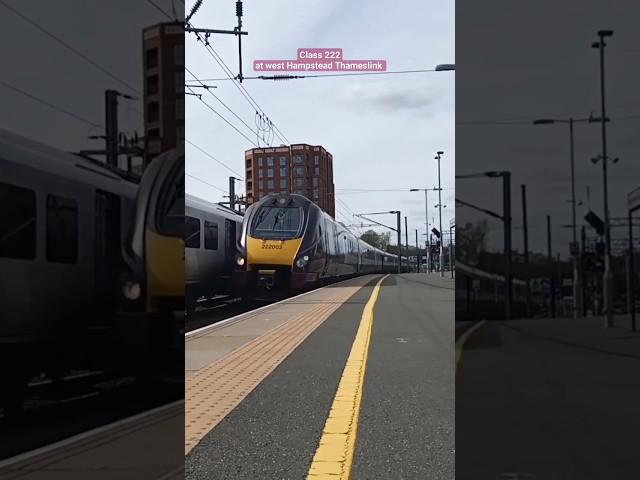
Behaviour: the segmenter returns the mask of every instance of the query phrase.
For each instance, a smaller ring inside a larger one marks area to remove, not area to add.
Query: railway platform
[[[423,274],[373,275],[354,278],[273,304],[188,333],[185,345],[185,476],[189,479],[242,479],[355,478],[360,479],[405,478],[454,479],[454,353],[454,280],[434,274]]]
[[[115,479],[130,480],[178,480],[184,478],[184,458],[181,453],[182,437],[176,437],[175,433],[180,431],[184,420],[184,401],[176,401],[130,417],[85,432],[0,462],[0,480],[48,480],[57,479],[80,480],[111,480]]]
[[[505,320],[456,325],[463,332],[458,337],[456,347],[456,478],[460,480],[486,478],[567,479],[622,479],[638,478],[638,433],[640,429],[640,333],[630,331],[630,317],[616,316],[615,327],[606,329],[603,317]]]

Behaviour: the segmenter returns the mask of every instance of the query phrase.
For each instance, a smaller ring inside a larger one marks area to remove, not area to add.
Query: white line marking
[[[179,400],[132,416],[121,419],[115,422],[92,429],[43,447],[11,457],[3,461],[0,461],[0,469],[11,465],[45,453],[86,439],[95,435],[107,432],[110,430],[120,427],[129,423],[133,423],[147,417],[155,415],[166,410],[170,410],[181,404],[184,404],[184,400]]]

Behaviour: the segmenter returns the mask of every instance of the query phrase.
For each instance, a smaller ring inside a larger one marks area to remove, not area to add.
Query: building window
[[[263,165],[263,157],[259,157],[258,160],[258,164],[261,168]]]
[[[304,196],[305,194],[304,190],[295,190],[295,192],[296,194]]]
[[[313,177],[313,185],[314,187],[318,187],[318,177]]]
[[[303,155],[295,155],[294,158],[294,164],[297,165],[304,164],[305,162],[305,156]]]
[[[146,52],[146,67],[147,69],[157,67],[158,65],[158,48],[154,47],[149,49]]]
[[[196,218],[188,216],[185,216],[185,248],[200,248],[200,220]]]
[[[319,165],[319,162],[320,160],[318,155],[315,155],[314,158],[314,163],[315,165]]]
[[[261,168],[259,168],[259,178],[263,178],[264,174],[263,176],[263,169]]]
[[[319,193],[318,189],[314,189],[313,194],[314,192],[314,198],[317,199],[319,198]]]
[[[174,48],[174,62],[176,66],[184,66],[185,60],[184,49],[184,45],[175,45]]]
[[[150,95],[158,94],[159,90],[159,77],[156,73],[156,75],[152,75],[147,77],[147,83],[146,81],[147,90],[147,94]]]
[[[213,223],[205,220],[204,243],[204,248],[210,250],[218,250],[218,227],[217,223]]]
[[[282,155],[279,159],[280,165],[282,167],[287,165],[287,158],[283,156]]]
[[[269,191],[273,191],[274,189],[274,180],[270,179],[267,183],[267,188]]]
[[[273,167],[274,164],[273,157],[267,157],[267,166],[272,167]]]
[[[259,182],[259,188],[261,192],[264,188],[264,182],[265,181],[261,180]]]
[[[315,176],[319,176],[320,174],[320,169],[319,167],[315,167]]]
[[[184,93],[185,77],[184,70],[180,70],[180,71],[175,72],[175,92],[180,94]]]
[[[294,187],[304,187],[305,183],[305,179],[303,178],[294,178]]]
[[[305,174],[305,167],[301,166],[297,166],[299,167],[295,167],[294,171],[296,176],[304,176]]]
[[[46,235],[46,250],[47,260],[51,262],[70,263],[77,263],[78,237],[78,214],[77,203],[73,200],[52,195],[47,195],[47,202]]]
[[[273,168],[268,168],[268,176],[269,178],[273,178],[274,174]]]
[[[281,167],[280,170],[280,177],[287,177],[287,171],[286,167]]]
[[[156,101],[152,102],[148,102],[148,121],[151,122],[155,122],[159,120],[159,103]]]
[[[280,182],[280,186],[281,190],[286,190],[287,188],[287,180],[285,179],[281,179]]]
[[[251,159],[247,159],[246,162],[246,167],[247,169],[251,169],[252,167],[252,163]]]
[[[0,209],[0,257],[28,259],[34,259],[36,252],[36,194],[31,190],[3,183],[0,183],[0,201],[2,205]]]

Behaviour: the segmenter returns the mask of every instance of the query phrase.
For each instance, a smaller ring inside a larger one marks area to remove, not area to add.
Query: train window
[[[257,238],[275,238],[284,239],[295,238],[300,230],[302,222],[302,209],[298,207],[287,207],[281,208],[277,207],[263,206],[260,210],[253,223],[252,228],[252,234]]]
[[[179,238],[183,238],[184,198],[185,194],[184,171],[184,157],[181,157],[167,177],[161,191],[158,202],[159,202],[156,225],[160,234]]]
[[[35,258],[36,250],[36,194],[31,190],[3,183],[0,183],[0,203],[3,207],[0,211],[0,257],[31,259]]]
[[[204,248],[210,250],[218,250],[218,227],[217,223],[213,223],[205,220],[204,243]]]
[[[68,263],[77,263],[78,238],[78,210],[76,201],[71,199],[60,197],[53,195],[47,195],[47,202],[46,231],[46,250],[47,260],[51,262]]]
[[[193,217],[185,216],[185,248],[200,248],[200,220]]]

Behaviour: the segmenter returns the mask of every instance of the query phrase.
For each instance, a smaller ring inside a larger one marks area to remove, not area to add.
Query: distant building
[[[144,164],[148,164],[152,159],[164,152],[175,148],[184,141],[185,118],[184,87],[185,80],[184,71],[184,24],[179,22],[162,23],[143,29],[143,57],[145,153]]]
[[[287,192],[303,195],[310,199],[331,216],[335,218],[335,195],[333,179],[333,157],[324,147],[305,144],[294,144],[290,146],[251,149],[245,152],[246,192],[248,205],[271,193]]]

